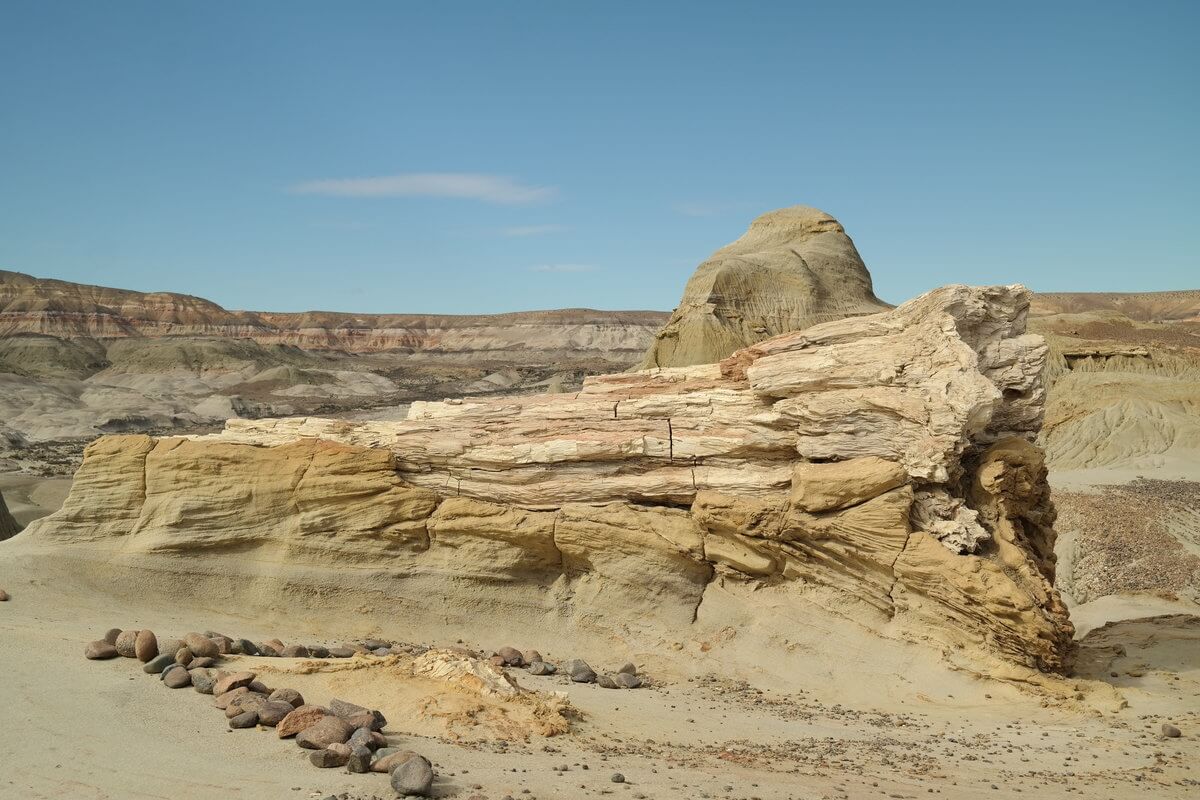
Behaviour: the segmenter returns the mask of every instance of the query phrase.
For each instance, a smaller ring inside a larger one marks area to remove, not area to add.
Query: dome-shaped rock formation
[[[739,349],[771,337],[824,322],[886,310],[889,306],[874,295],[870,274],[842,225],[827,213],[804,205],[773,211],[756,218],[742,237],[717,251],[690,277],[679,305],[644,358],[639,368],[674,367],[716,362]]]

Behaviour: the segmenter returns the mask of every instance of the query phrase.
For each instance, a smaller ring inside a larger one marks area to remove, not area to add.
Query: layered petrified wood
[[[1053,517],[1041,453],[1031,442],[1042,422],[1045,344],[1024,332],[1030,295],[1023,287],[942,288],[888,312],[818,325],[743,349],[719,364],[590,378],[579,393],[415,404],[403,422],[351,422],[323,419],[231,420],[218,435],[190,438],[109,437],[91,446],[64,510],[37,525],[33,535],[75,540],[121,540],[124,552],[187,552],[192,559],[227,551],[270,553],[271,563],[386,564],[403,578],[446,591],[525,592],[512,606],[533,625],[550,618],[592,628],[690,625],[714,579],[780,588],[838,615],[848,606],[871,608],[870,623],[885,635],[1046,671],[1062,671],[1070,664],[1072,628],[1053,584]]]

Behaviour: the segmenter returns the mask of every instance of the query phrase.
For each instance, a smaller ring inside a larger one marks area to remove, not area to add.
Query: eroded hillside
[[[359,315],[327,312],[275,313],[229,311],[205,299],[171,293],[144,293],[37,278],[0,270],[0,464],[58,474],[73,472],[84,443],[104,433],[202,430],[232,417],[259,417],[314,413],[333,414],[404,404],[412,400],[529,391],[558,391],[578,386],[585,375],[624,369],[638,359],[667,315],[657,312],[609,312],[578,309],[476,316],[416,315]]]

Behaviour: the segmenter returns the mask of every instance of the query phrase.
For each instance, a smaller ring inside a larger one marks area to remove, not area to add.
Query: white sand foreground
[[[1111,623],[1092,632],[1081,655],[1081,671],[1116,688],[1083,680],[1085,701],[1061,703],[999,683],[948,673],[945,696],[909,695],[892,687],[904,685],[904,676],[882,677],[876,686],[838,684],[838,654],[831,653],[827,673],[797,675],[793,690],[758,690],[732,674],[629,691],[614,691],[511,671],[523,687],[566,691],[579,713],[567,735],[524,738],[520,716],[402,683],[382,660],[373,667],[313,671],[300,660],[230,658],[230,663],[259,670],[270,685],[298,687],[311,702],[324,703],[334,696],[381,708],[389,718],[388,740],[427,755],[439,769],[435,795],[461,798],[658,797],[798,798],[951,797],[1194,797],[1200,775],[1200,620],[1176,615],[1144,621]],[[13,598],[0,606],[0,707],[4,709],[6,753],[0,763],[0,798],[259,798],[391,797],[386,777],[316,769],[296,744],[256,730],[230,732],[210,696],[165,688],[132,660],[86,662],[82,647],[110,627],[148,627],[165,637],[208,628],[248,638],[308,642],[325,640],[312,631],[269,629],[252,620],[193,611],[187,597],[168,607],[140,608],[43,580],[0,545],[0,584]],[[1162,722],[1171,721],[1185,732],[1180,739],[1161,739]],[[624,774],[627,783],[612,783],[613,772]],[[1128,708],[1109,702],[1120,695]]]

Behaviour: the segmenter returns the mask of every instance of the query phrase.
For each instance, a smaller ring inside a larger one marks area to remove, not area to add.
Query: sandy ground
[[[748,798],[1085,797],[1089,798],[1194,797],[1200,790],[1200,616],[1196,604],[1151,596],[1106,597],[1071,608],[1081,642],[1078,682],[1085,700],[1065,705],[1011,686],[948,672],[939,697],[892,691],[895,676],[881,675],[876,686],[841,680],[836,652],[823,675],[797,675],[793,686],[753,686],[734,673],[689,681],[660,678],[650,689],[613,691],[510,671],[523,687],[566,692],[576,712],[569,734],[547,737],[534,734],[520,710],[470,702],[430,684],[407,679],[385,659],[347,669],[345,663],[232,658],[229,665],[258,671],[270,686],[292,686],[318,704],[337,696],[384,710],[389,741],[427,755],[438,769],[436,796],[488,800],[614,795],[619,798]],[[5,752],[0,761],[0,799],[228,797],[258,799],[394,796],[384,775],[354,775],[311,767],[306,752],[268,732],[230,731],[209,697],[187,690],[169,691],[132,661],[87,662],[82,647],[110,627],[149,627],[165,637],[208,628],[260,640],[325,642],[311,630],[195,610],[196,603],[143,607],[38,577],[0,547],[0,583],[14,598],[0,605],[0,709],[4,709]],[[0,488],[17,520],[25,524],[61,505],[70,480],[0,473]],[[1200,474],[1107,470],[1052,474],[1054,486],[1076,492],[1144,477],[1196,479]],[[1181,739],[1162,739],[1161,723],[1172,722],[1185,731]],[[580,655],[609,668],[597,654],[552,654],[560,659]],[[625,775],[626,783],[611,782],[614,771]]]
[[[1100,487],[1124,484],[1139,479],[1200,482],[1200,462],[1186,459],[1163,459],[1161,463],[1144,466],[1109,466],[1086,469],[1061,470],[1051,469],[1049,475],[1049,481],[1053,490],[1084,492],[1089,491],[1101,491]]]
[[[568,735],[455,742],[466,730],[428,711],[463,711],[462,699],[439,697],[435,689],[400,683],[383,659],[376,667],[305,672],[305,661],[231,658],[239,666],[261,664],[268,684],[299,688],[311,702],[326,703],[332,695],[380,708],[389,716],[388,739],[429,756],[439,771],[436,796],[470,798],[550,798],[604,795],[633,798],[913,798],[932,794],[958,798],[1011,796],[1112,798],[1196,796],[1200,773],[1200,619],[1172,616],[1098,627],[1086,639],[1081,664],[1086,676],[1111,683],[1129,705],[1052,704],[1002,684],[953,677],[944,697],[865,702],[871,687],[852,687],[856,702],[839,702],[839,687],[798,674],[793,691],[761,691],[730,674],[631,691],[614,691],[511,671],[523,687],[566,692],[579,715]],[[0,548],[0,583],[13,597],[0,606],[0,706],[4,711],[6,753],[0,764],[0,798],[171,798],[213,796],[254,799],[393,796],[385,777],[316,769],[307,763],[308,753],[268,732],[230,731],[210,698],[188,689],[169,691],[129,659],[90,663],[82,657],[83,645],[110,627],[150,627],[164,637],[207,628],[252,638],[313,641],[307,630],[262,629],[252,620],[196,615],[183,597],[174,607],[136,608],[22,575]],[[1164,720],[1183,728],[1184,738],[1164,740],[1158,734]],[[1108,607],[1095,610],[1096,623],[1118,612]],[[627,783],[612,783],[613,772],[623,773]]]

